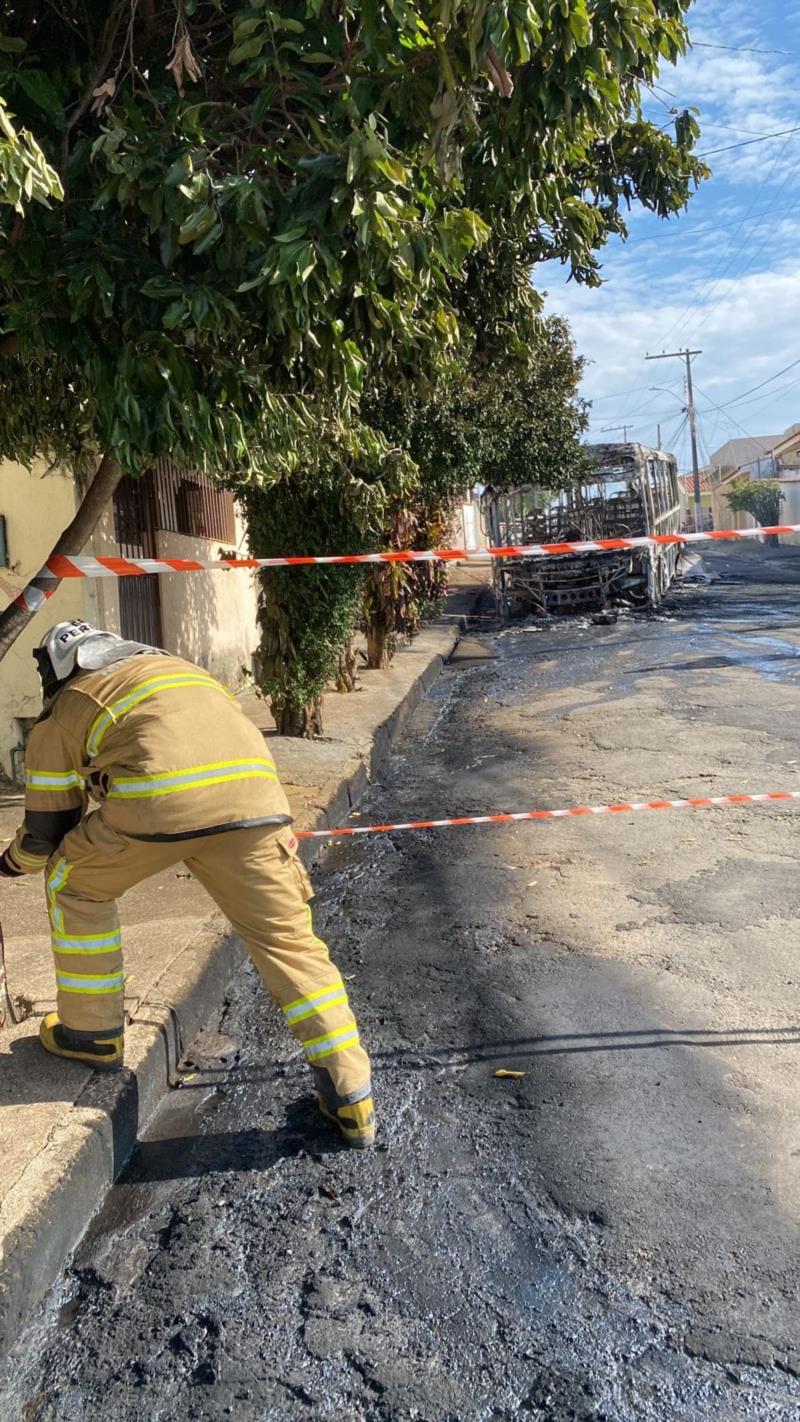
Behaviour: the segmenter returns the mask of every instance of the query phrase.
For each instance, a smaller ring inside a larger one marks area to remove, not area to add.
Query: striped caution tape
[[[56,589],[42,590],[31,583],[25,587],[14,600],[15,604],[25,610],[33,613],[37,612],[52,595]]]
[[[638,802],[623,802],[599,806],[582,806],[551,810],[542,809],[522,812],[423,820],[374,825],[341,827],[335,829],[296,831],[298,839],[324,839],[388,833],[398,831],[435,829],[480,825],[501,824],[648,811],[724,807],[800,800],[800,790],[774,792]]]
[[[233,557],[210,560],[166,558],[126,558],[118,556],[52,556],[33,581],[69,578],[104,578],[185,572],[325,565],[363,565],[387,563],[421,563],[443,561],[473,561],[488,558],[531,558],[600,552],[632,550],[663,546],[681,546],[707,542],[732,541],[800,532],[800,524],[769,526],[739,530],[719,530],[700,533],[671,534],[568,542],[493,546],[480,549],[456,549],[400,550],[357,554],[288,556],[271,558]],[[30,585],[14,600],[23,608],[36,611],[50,593]]]

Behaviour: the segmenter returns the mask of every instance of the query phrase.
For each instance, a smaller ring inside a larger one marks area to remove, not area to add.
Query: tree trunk
[[[387,630],[381,621],[370,619],[367,625],[366,633],[367,637],[367,665],[369,669],[383,669],[389,666],[391,659],[391,654]]]
[[[288,702],[277,702],[274,697],[270,702],[270,707],[279,735],[310,739],[323,733],[322,712],[322,698],[318,697],[301,707]]]
[[[343,649],[340,655],[336,678],[336,690],[340,693],[350,693],[356,689],[356,655],[352,642],[348,642],[347,646]]]
[[[80,554],[94,531],[122,476],[122,471],[118,463],[110,455],[105,455],[98,466],[93,479],[70,523],[57,540],[49,556]],[[0,613],[0,662],[4,658],[16,640],[41,607],[44,599],[49,598],[59,585],[60,578],[34,578],[23,591],[29,595],[32,606],[26,607],[16,600]]]

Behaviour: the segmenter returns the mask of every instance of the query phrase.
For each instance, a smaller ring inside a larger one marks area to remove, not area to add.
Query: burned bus
[[[529,484],[498,494],[487,488],[482,497],[482,515],[487,542],[496,547],[541,543],[558,543],[679,532],[680,515],[676,460],[672,454],[634,444],[599,444],[586,447],[591,470],[584,483],[552,495]],[[673,580],[679,555],[677,545],[660,547],[494,560],[494,592],[499,613],[505,617],[520,613],[544,615],[603,609],[621,603],[639,606],[656,606]]]

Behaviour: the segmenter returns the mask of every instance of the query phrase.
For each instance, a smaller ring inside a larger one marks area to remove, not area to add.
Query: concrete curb
[[[224,916],[215,914],[198,924],[198,931],[135,1010],[126,1031],[126,1067],[124,1073],[106,1078],[92,1073],[65,1121],[52,1132],[46,1145],[2,1201],[3,1231],[0,1243],[0,1357],[12,1347],[33,1310],[56,1279],[130,1155],[141,1132],[175,1078],[176,1068],[191,1040],[222,1003],[227,987],[247,956],[243,944],[231,933]],[[400,732],[443,667],[469,622],[467,613],[446,629],[453,635],[448,651],[432,652],[427,663],[374,734],[370,760],[340,782],[306,828],[332,828],[344,822],[383,767]],[[301,852],[306,863],[312,863],[322,852],[321,842],[304,841]],[[470,610],[474,610],[482,589],[476,588]]]

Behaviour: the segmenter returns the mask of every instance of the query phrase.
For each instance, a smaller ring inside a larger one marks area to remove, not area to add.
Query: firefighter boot
[[[83,1063],[105,1072],[116,1071],[122,1067],[124,1038],[122,1032],[111,1035],[98,1034],[94,1036],[86,1032],[74,1032],[62,1024],[56,1011],[45,1016],[40,1026],[39,1039],[45,1050],[56,1056]]]
[[[341,1096],[336,1092],[327,1069],[313,1066],[318,1105],[323,1116],[337,1126],[347,1146],[359,1149],[371,1148],[375,1141],[375,1115],[370,1082],[356,1092]]]

